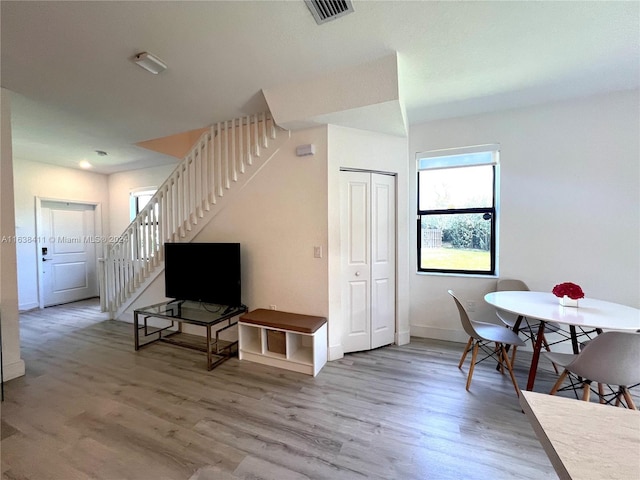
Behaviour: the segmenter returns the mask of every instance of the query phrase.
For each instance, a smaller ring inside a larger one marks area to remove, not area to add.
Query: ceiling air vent
[[[317,24],[319,25],[353,12],[354,10],[351,0],[304,0],[307,6],[311,12]]]

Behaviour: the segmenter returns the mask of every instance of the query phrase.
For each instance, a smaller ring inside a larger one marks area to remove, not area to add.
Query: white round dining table
[[[577,307],[565,306],[560,305],[558,297],[549,292],[527,291],[502,291],[488,293],[484,298],[486,302],[497,308],[518,315],[518,323],[524,318],[541,320],[534,344],[532,360],[526,389],[530,391],[534,385],[544,330],[545,322],[551,322],[572,327],[591,328],[602,330],[636,331],[640,329],[640,309],[607,301],[590,298],[579,299]]]

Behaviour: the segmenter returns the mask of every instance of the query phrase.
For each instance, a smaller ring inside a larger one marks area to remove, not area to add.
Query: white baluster
[[[254,113],[253,120],[253,150],[256,156],[260,156],[259,133],[258,119],[258,115]]]
[[[261,138],[261,144],[263,148],[268,148],[267,131],[266,116],[264,111],[260,115],[261,129],[262,133]]]
[[[185,225],[188,232],[192,230],[193,221],[192,194],[192,190],[191,186],[193,177],[193,171],[192,173],[193,163],[191,157],[185,164],[184,169],[185,173],[184,180],[184,206],[185,208],[184,213]]]
[[[153,204],[150,210],[150,223],[149,227],[150,233],[150,257],[148,260],[149,265],[148,268],[148,276],[152,270],[157,264],[157,232],[158,220],[156,212],[157,212],[157,206],[158,204],[156,199]]]
[[[230,175],[231,175],[229,151],[229,122],[225,120],[224,125],[224,133],[222,137],[223,147],[223,176],[224,186],[227,191],[230,187]]]
[[[223,187],[222,178],[222,127],[220,122],[217,123],[215,142],[216,147],[215,152],[216,180],[216,185],[217,195],[221,197],[224,195],[222,185]]]
[[[243,120],[241,116],[238,120],[238,147],[239,169],[240,173],[245,173],[245,164],[244,143],[243,139],[244,135],[244,131]]]
[[[230,150],[231,162],[232,162],[231,166],[232,180],[237,183],[238,177],[238,173],[236,153],[236,130],[237,128],[235,120],[231,120],[230,145]]]
[[[200,146],[200,142],[198,142],[195,155],[195,166],[194,187],[195,207],[196,219],[203,217],[203,213],[202,202],[203,198],[202,189],[202,152]]]
[[[209,204],[215,205],[217,201],[216,196],[216,186],[215,155],[214,143],[215,141],[215,130],[213,125],[210,129],[209,150],[208,160],[209,178]]]
[[[166,215],[166,194],[167,190],[165,185],[161,191],[160,197],[159,208],[159,231],[158,235],[159,240],[158,251],[158,262],[164,261],[164,244],[167,238],[166,231],[167,220]]]
[[[271,115],[269,115],[270,135],[272,139],[276,139],[277,134],[275,126],[275,123]]]
[[[209,146],[208,133],[204,138],[202,147],[201,152],[201,163],[202,167],[201,178],[201,189],[203,197],[202,202],[202,208],[206,211],[210,211],[210,204],[209,200],[210,196],[209,179]]]
[[[180,237],[185,237],[184,210],[184,198],[185,194],[184,189],[184,178],[183,167],[180,167],[179,173],[176,179],[176,194],[175,199],[177,208],[176,211],[177,214],[176,219],[178,227],[178,233]]]
[[[251,145],[251,127],[250,116],[247,115],[245,118],[244,127],[246,139],[245,153],[247,160],[247,165],[252,165],[253,161]]]

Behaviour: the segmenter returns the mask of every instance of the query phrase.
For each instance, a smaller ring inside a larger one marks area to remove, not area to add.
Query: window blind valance
[[[416,157],[418,165],[418,171],[448,168],[488,165],[498,165],[499,144],[488,144],[484,145],[457,148],[436,150],[417,153]]]

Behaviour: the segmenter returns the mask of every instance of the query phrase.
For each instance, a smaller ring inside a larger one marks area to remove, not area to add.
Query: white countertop
[[[521,405],[560,479],[583,480],[591,480],[640,479],[640,412],[623,408],[527,391],[522,391],[520,398]]]

